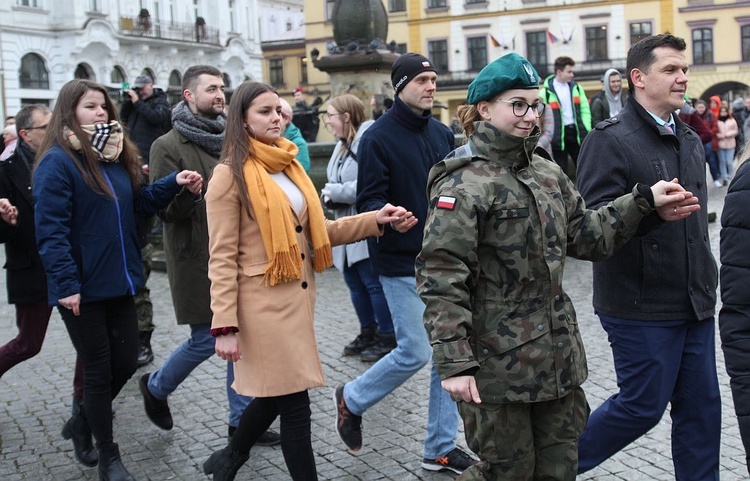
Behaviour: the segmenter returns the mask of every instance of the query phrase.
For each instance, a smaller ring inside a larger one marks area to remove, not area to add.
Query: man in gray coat
[[[208,235],[205,203],[202,196],[196,197],[189,193],[179,193],[159,215],[165,225],[163,241],[173,303],[178,324],[190,324],[191,337],[173,352],[157,372],[145,374],[138,380],[148,418],[162,429],[169,430],[174,426],[167,398],[197,366],[214,354],[215,340],[211,333],[210,284],[208,276]],[[191,67],[185,72],[182,85],[184,99],[172,111],[173,129],[153,143],[150,153],[150,181],[154,182],[172,172],[189,169],[199,172],[207,182],[219,160],[226,126],[224,85],[221,72],[212,66],[199,65]],[[229,433],[231,438],[242,413],[251,399],[239,395],[230,387],[233,380],[232,364],[228,364],[227,377],[227,393],[230,408]],[[272,445],[281,442],[278,434],[268,430],[257,444]]]

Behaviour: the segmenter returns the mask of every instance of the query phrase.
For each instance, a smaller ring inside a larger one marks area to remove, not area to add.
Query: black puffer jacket
[[[145,99],[139,101],[134,104],[128,99],[122,104],[120,115],[121,123],[127,128],[126,132],[130,138],[137,145],[143,163],[148,164],[151,145],[159,137],[167,133],[171,128],[171,109],[166,94],[163,90],[155,88],[152,95]]]
[[[726,369],[730,377],[735,410],[746,455],[746,461],[750,473],[750,465],[747,456],[750,451],[750,208],[750,162],[745,162],[739,169],[728,190],[721,218],[720,255],[721,265],[720,276],[722,307],[719,316],[720,335],[725,358]]]

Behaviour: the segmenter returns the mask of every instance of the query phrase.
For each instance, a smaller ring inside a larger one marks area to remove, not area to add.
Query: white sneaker
[[[717,187],[718,188],[723,186],[723,184],[721,180],[715,180],[714,183],[715,187]]]

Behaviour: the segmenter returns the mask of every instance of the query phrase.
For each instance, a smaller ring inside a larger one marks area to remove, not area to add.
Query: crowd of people
[[[650,430],[671,403],[673,459],[677,480],[718,480],[721,410],[714,346],[717,291],[720,275],[723,306],[718,320],[745,451],[750,453],[750,369],[746,360],[750,341],[750,263],[747,255],[750,98],[729,104],[717,96],[689,102],[685,40],[666,33],[642,39],[628,51],[626,72],[608,68],[602,79],[603,91],[589,99],[576,81],[572,57],[556,58],[553,74],[543,79],[523,56],[511,52],[486,65],[472,81],[452,127],[465,133],[466,143],[456,148],[455,133],[432,116],[439,74],[428,58],[414,52],[398,56],[391,69],[394,98],[369,121],[361,98],[346,93],[325,101],[325,124],[337,141],[327,166],[326,182],[318,190],[308,175],[310,128],[293,122],[308,106],[297,88],[294,108],[269,85],[249,80],[238,87],[226,106],[222,73],[208,64],[189,67],[182,79],[182,101],[172,108],[147,75],[138,77],[118,110],[102,84],[76,79],[63,85],[52,111],[39,103],[23,107],[6,127],[0,169],[0,242],[5,243],[8,302],[15,305],[18,336],[0,348],[0,375],[40,352],[53,308],[58,310],[76,352],[72,413],[62,430],[80,464],[97,468],[100,481],[134,481],[121,459],[113,425],[112,402],[138,368],[154,362],[152,306],[146,283],[152,249],[147,239],[158,216],[176,321],[190,327],[190,335],[159,367],[137,379],[147,418],[163,431],[174,427],[168,398],[196,367],[215,354],[226,362],[227,447],[206,455],[203,472],[218,481],[233,480],[255,446],[280,445],[291,480],[318,480],[312,441],[310,390],[326,385],[314,331],[315,274],[335,265],[344,277],[358,321],[358,333],[342,352],[373,364],[358,377],[333,388],[331,416],[344,447],[354,452],[364,448],[362,416],[430,363],[429,403],[421,465],[425,470],[454,472],[463,480],[538,479],[575,480]],[[612,347],[618,390],[591,413],[583,387],[589,371],[573,304],[561,285],[566,256],[593,261],[593,305]],[[721,273],[717,268],[708,237],[706,164],[717,188],[728,186],[721,233]],[[456,442],[461,420],[470,454]],[[280,433],[268,428],[279,417]]]

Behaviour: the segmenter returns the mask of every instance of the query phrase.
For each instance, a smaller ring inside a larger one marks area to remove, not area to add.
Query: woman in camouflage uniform
[[[531,63],[513,52],[486,66],[470,85],[467,104],[458,111],[469,141],[431,169],[428,186],[430,204],[422,250],[416,262],[419,293],[426,304],[424,319],[443,386],[457,400],[464,423],[468,446],[482,458],[480,463],[464,472],[459,479],[513,480],[542,479],[575,480],[577,464],[577,440],[586,423],[589,409],[581,385],[587,376],[585,354],[571,301],[562,288],[563,268],[566,254],[593,261],[609,257],[635,233],[641,219],[656,209],[664,220],[683,219],[699,208],[696,199],[675,182],[661,181],[650,188],[639,184],[633,191],[596,210],[588,210],[573,184],[557,164],[532,153],[540,136],[536,121],[545,109],[537,95],[539,78]]]

